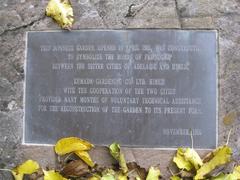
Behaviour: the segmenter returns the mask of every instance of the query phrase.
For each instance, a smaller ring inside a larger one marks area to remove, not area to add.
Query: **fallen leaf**
[[[184,153],[184,155],[185,159],[191,163],[195,168],[197,171],[203,164],[202,160],[196,151],[192,148],[187,148]]]
[[[120,146],[119,144],[115,143],[111,144],[109,147],[110,153],[114,158],[116,160],[119,162],[119,165],[121,169],[124,172],[122,173],[127,173],[128,171],[128,169],[125,158],[123,153],[121,153]]]
[[[225,116],[223,119],[224,124],[226,125],[230,125],[236,120],[237,116],[237,112],[236,111],[232,111],[230,112],[226,115]]]
[[[91,167],[95,167],[93,166],[95,165],[90,156],[88,153],[89,152],[83,151],[75,151],[74,153],[80,158],[87,164]]]
[[[236,176],[233,174],[225,174],[221,173],[221,174],[215,177],[211,178],[211,180],[239,180],[240,177]]]
[[[116,180],[114,175],[108,174],[104,175],[101,179],[102,180]]]
[[[101,180],[101,176],[100,178],[98,177],[93,176],[93,177],[88,178],[88,180]]]
[[[232,163],[230,162],[225,164],[224,164],[217,167],[208,174],[207,177],[216,177],[222,173],[224,174],[228,174],[228,173],[233,171],[234,165],[232,168],[227,166],[231,166],[230,164]]]
[[[40,168],[39,164],[35,161],[31,160],[28,160],[26,161],[22,164],[18,166],[11,171],[13,171],[18,174],[31,174],[35,172]]]
[[[102,175],[101,180],[116,180],[115,177],[115,171],[111,169],[107,169],[101,173],[103,174]]]
[[[187,178],[185,179],[189,178],[193,179],[193,178],[195,175],[196,174],[192,171],[187,171],[181,170],[179,173],[180,177],[184,178],[183,179]]]
[[[24,174],[28,174],[29,175],[34,173],[37,172],[37,171],[40,167],[38,163],[36,161],[30,160],[28,160],[26,161],[20,165],[15,168],[11,170],[13,175],[15,179],[16,180],[22,180],[24,175]]]
[[[217,167],[224,164],[228,163],[230,161],[232,153],[232,149],[229,147],[225,145],[223,146],[222,146],[213,151],[213,158],[211,159],[207,162],[202,165],[200,169],[197,170],[197,173],[195,177],[194,178],[195,180],[200,179],[202,179],[213,170]]]
[[[122,171],[115,171],[112,169],[107,169],[103,171],[102,174],[101,180],[127,180],[127,176],[125,174],[124,175]]]
[[[56,172],[53,170],[47,171],[43,170],[44,174],[44,180],[69,180],[65,178],[57,172]]]
[[[215,178],[212,179],[215,180],[239,180],[240,178],[240,166],[238,166],[234,168],[233,172],[229,174],[225,174],[221,173],[220,175]]]
[[[64,167],[61,172],[61,174],[65,177],[79,177],[86,174],[90,172],[88,166],[81,160],[75,160],[77,161],[72,161],[66,165]]]
[[[18,174],[20,173],[17,174],[16,172],[12,171],[12,173],[14,177],[15,180],[23,180],[24,174]]]
[[[127,176],[124,174],[120,172],[119,171],[116,175],[117,180],[128,180]]]
[[[187,169],[185,170],[190,171],[193,167],[193,166],[189,161],[185,159],[184,155],[185,151],[183,148],[178,148],[176,155],[173,159],[173,163],[174,161],[175,163],[179,169]]]
[[[173,176],[169,179],[174,180],[183,180],[179,177],[174,175],[175,176]]]
[[[129,169],[128,176],[130,180],[133,179],[139,178],[137,179],[141,180],[145,180],[147,175],[147,172],[145,168],[141,168],[136,162],[129,162],[131,163],[127,163],[128,171]]]
[[[119,160],[120,156],[120,145],[116,143],[112,143],[109,147],[110,151],[110,154],[117,160]]]
[[[159,178],[161,174],[160,170],[156,167],[150,167],[149,170],[146,180],[159,180]]]
[[[70,137],[61,139],[56,143],[55,148],[55,152],[59,155],[64,155],[71,152],[80,151],[90,150],[90,149],[95,146],[93,145],[89,142],[76,137]]]
[[[46,8],[46,15],[52,17],[61,27],[65,29],[69,29],[71,28],[74,21],[73,10],[71,4],[69,0],[50,0]]]
[[[205,156],[203,159],[203,163],[205,163],[209,161],[213,158],[215,153],[218,149],[216,149],[210,152],[206,155]]]
[[[123,172],[123,173],[127,173],[128,172],[128,168],[127,167],[125,158],[123,153],[120,153],[119,163],[120,167]]]
[[[224,179],[228,180],[226,179],[227,177],[227,175],[226,175],[222,173],[218,175],[218,176],[210,178],[212,179],[210,180],[226,180]]]
[[[91,173],[91,177],[88,177],[87,180],[101,180],[101,178],[100,174],[96,173]]]
[[[235,167],[232,174],[236,177],[238,178],[236,179],[240,179],[240,166],[236,166],[238,167]]]
[[[44,174],[42,169],[40,168],[38,171],[30,175],[29,174],[27,179],[32,180],[38,180],[42,179],[42,178]]]

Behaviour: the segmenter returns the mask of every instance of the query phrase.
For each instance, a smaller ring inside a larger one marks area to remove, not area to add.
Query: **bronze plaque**
[[[190,133],[193,134],[195,148],[207,149],[216,147],[217,137],[217,32],[204,30],[146,30],[136,29],[132,30],[83,30],[68,32],[63,31],[47,32],[27,32],[27,43],[25,99],[24,137],[23,144],[53,144],[60,138],[70,136],[76,136],[86,139],[98,145],[105,145],[116,141],[126,146],[139,147],[172,148],[191,145]]]

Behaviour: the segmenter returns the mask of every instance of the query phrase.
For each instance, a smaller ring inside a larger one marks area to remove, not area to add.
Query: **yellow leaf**
[[[20,165],[13,169],[11,171],[15,179],[16,180],[22,180],[25,173],[26,174],[33,174],[34,172],[38,172],[36,171],[40,168],[38,163],[36,161],[30,160],[28,160],[26,161]]]
[[[100,175],[96,173],[92,173],[92,176],[87,179],[88,180],[101,180],[101,176]]]
[[[75,151],[74,153],[80,158],[88,165],[91,167],[95,166],[94,165],[94,163],[91,158],[89,154],[85,151]]]
[[[226,179],[228,175],[226,175],[222,173],[217,176],[210,179],[213,180],[226,180],[224,179],[228,180]]]
[[[239,177],[237,177],[232,174],[224,174],[222,173],[216,177],[210,179],[213,180],[239,180]]]
[[[123,153],[120,153],[119,164],[121,168],[121,170],[124,172],[122,173],[127,173],[128,171],[128,169],[125,158]]]
[[[116,160],[119,160],[120,156],[120,145],[116,143],[112,143],[109,147],[110,153]]]
[[[149,170],[146,180],[159,180],[159,178],[161,174],[160,170],[158,168],[154,167],[150,167]]]
[[[191,148],[187,148],[185,152],[184,151],[184,156],[187,161],[188,161],[194,166],[196,170],[200,168],[203,164],[203,163],[200,157],[197,152],[193,149]]]
[[[237,168],[236,166],[231,174],[224,174],[222,173],[217,176],[218,177],[211,178],[211,180],[239,180],[240,178],[240,166],[237,166]]]
[[[173,176],[169,179],[174,180],[183,180],[179,177],[177,176]]]
[[[125,158],[123,153],[121,153],[120,146],[119,144],[115,143],[114,143],[109,146],[110,152],[110,154],[119,162],[119,166],[120,166],[122,171],[124,172],[122,173],[127,173],[128,169]]]
[[[102,172],[102,176],[101,180],[127,180],[127,176],[125,174],[124,175],[122,171],[116,171],[116,172],[112,169],[108,169]]]
[[[88,180],[101,180],[101,178],[95,177],[92,177],[88,178]]]
[[[114,176],[115,175],[109,174],[104,175],[101,179],[102,180],[116,180]]]
[[[95,147],[92,144],[87,141],[81,139],[76,137],[70,137],[61,139],[56,143],[55,148],[55,152],[59,155],[63,155],[71,152],[78,151],[82,151],[92,149],[90,148]]]
[[[63,177],[57,172],[53,171],[55,170],[47,171],[43,170],[44,174],[44,180],[69,180]]]
[[[117,173],[117,180],[127,180],[128,179],[127,176],[121,173]]]
[[[14,177],[15,180],[23,180],[23,178],[24,174],[20,174],[20,173],[17,174],[16,172],[12,171],[12,173]]]
[[[234,168],[232,175],[235,179],[240,179],[240,166],[238,166]]]
[[[52,17],[62,28],[67,29],[71,28],[74,21],[73,14],[73,10],[71,4],[69,0],[50,0],[46,8],[46,15]]]
[[[187,169],[185,170],[190,171],[193,167],[191,163],[185,159],[184,154],[185,150],[181,148],[178,148],[176,156],[173,158],[173,162],[175,162],[178,168],[181,169]]]
[[[28,160],[26,161],[22,164],[18,166],[12,170],[12,173],[16,180],[18,180],[22,179],[24,174],[31,174],[35,172],[38,172],[36,171],[40,168],[38,163],[32,160]]]
[[[101,180],[116,180],[115,176],[116,174],[114,170],[110,169],[106,169],[106,170],[102,172],[102,175]]]
[[[197,173],[195,177],[194,178],[195,180],[200,179],[202,179],[209,173],[217,167],[221,165],[223,165],[229,162],[231,158],[232,153],[232,149],[229,147],[225,145],[223,146],[222,146],[213,151],[213,158],[211,159],[207,162],[202,165],[200,169],[197,170]]]

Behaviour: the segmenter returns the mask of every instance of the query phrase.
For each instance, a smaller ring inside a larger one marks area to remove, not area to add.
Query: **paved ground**
[[[229,144],[234,148],[235,154],[239,153],[240,147],[240,120],[239,116],[240,108],[240,0],[234,0],[142,0],[72,0],[76,21],[73,29],[90,28],[150,28],[203,29],[215,29],[219,30],[219,107],[219,144],[225,143],[229,129],[233,127],[233,133]],[[23,93],[24,71],[23,65],[25,58],[25,32],[31,30],[39,30],[60,29],[50,18],[45,17],[44,10],[48,1],[42,0],[0,0],[0,40],[1,44],[0,49],[0,168],[10,168],[26,159],[31,158],[38,160],[44,166],[54,166],[55,162],[55,157],[50,147],[25,147],[21,146],[23,108]],[[151,164],[160,164],[163,173],[167,176],[166,166],[173,152],[156,150],[131,149],[124,149],[128,161],[136,160],[141,165],[147,167]],[[91,153],[100,155],[96,160],[101,164],[106,164],[110,163],[109,158],[104,148],[98,148]],[[223,118],[227,113],[234,111],[237,115],[228,125],[224,125]],[[0,179],[9,179],[6,174],[0,175]]]

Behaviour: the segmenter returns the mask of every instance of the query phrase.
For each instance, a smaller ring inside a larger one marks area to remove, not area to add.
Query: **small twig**
[[[175,175],[172,171],[170,167],[168,167],[168,169],[171,175],[174,176]]]
[[[12,172],[10,169],[0,169],[0,171],[3,171]]]
[[[185,170],[183,169],[182,168],[180,172],[179,170],[179,172],[174,175],[176,176],[182,174],[182,172]]]
[[[232,131],[232,128],[231,128],[228,134],[227,141],[225,145],[228,145]]]
[[[130,175],[135,172],[135,169],[134,169],[130,171],[129,170],[128,175]]]

